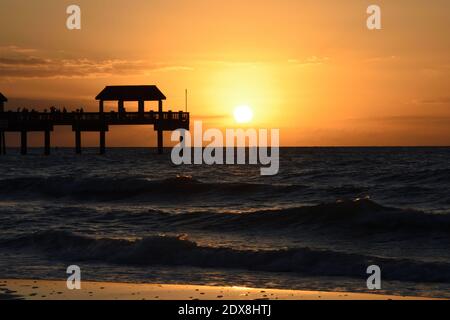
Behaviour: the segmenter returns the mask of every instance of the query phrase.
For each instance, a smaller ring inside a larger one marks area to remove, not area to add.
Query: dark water
[[[18,156],[14,150],[0,160],[0,278],[17,277],[21,278],[64,279],[67,265],[76,264],[81,267],[83,279],[95,280],[222,285],[328,290],[366,291],[366,268],[373,264],[381,266],[383,293],[450,297],[450,148],[287,148],[281,150],[280,174],[271,178],[259,176],[259,166],[172,166],[168,155],[158,157],[152,149],[110,149],[106,156],[98,156],[93,149],[81,156],[75,156],[72,149],[59,149],[49,157],[40,156],[41,150],[35,149],[26,157]]]

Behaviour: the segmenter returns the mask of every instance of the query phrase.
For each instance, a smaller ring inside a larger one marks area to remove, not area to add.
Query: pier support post
[[[118,112],[119,114],[123,114],[125,110],[124,109],[124,102],[123,100],[119,100],[118,103]]]
[[[163,132],[162,130],[158,130],[157,132],[158,148],[158,154],[163,154]]]
[[[22,155],[26,155],[27,153],[27,131],[23,130],[25,131],[21,131],[21,153]]]
[[[6,155],[6,142],[5,133],[4,131],[0,131],[0,154],[2,155]]]
[[[163,104],[162,100],[159,100],[158,103],[158,115],[159,129],[157,132],[158,152],[158,154],[163,154],[163,132],[162,128],[163,122]]]
[[[143,117],[145,112],[145,104],[143,100],[139,100],[138,103],[138,112],[140,117]]]
[[[81,154],[81,132],[80,130],[76,130],[75,133],[75,148],[76,154]]]
[[[101,132],[100,130],[100,153],[101,155],[105,154],[106,148],[106,132],[102,130]]]
[[[46,155],[50,155],[51,142],[50,141],[50,130],[45,130],[44,135],[44,154]]]

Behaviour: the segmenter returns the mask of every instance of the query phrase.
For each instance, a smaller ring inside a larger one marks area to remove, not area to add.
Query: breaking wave
[[[440,233],[448,234],[450,230],[450,215],[429,213],[412,209],[403,209],[383,206],[369,199],[355,199],[314,205],[236,213],[210,212],[171,213],[155,210],[130,215],[127,213],[111,215],[110,219],[119,219],[124,222],[130,220],[134,222],[140,219],[142,223],[150,221],[159,223],[161,227],[166,226],[175,226],[189,228],[228,231],[238,231],[252,229],[270,231],[295,231],[299,228],[316,226],[325,229],[340,229],[355,233],[398,232],[407,232],[413,235],[420,233]],[[102,219],[109,219],[108,214]]]
[[[427,262],[405,259],[386,258],[326,250],[318,250],[307,248],[294,248],[275,250],[240,250],[236,249],[201,246],[183,236],[174,237],[154,236],[135,240],[115,239],[109,238],[97,239],[63,231],[47,231],[36,233],[28,234],[10,239],[0,241],[0,247],[12,250],[30,250],[42,252],[53,259],[68,261],[84,261],[125,265],[146,266],[156,265],[177,266],[187,266],[203,268],[240,269],[270,272],[286,272],[311,276],[341,276],[366,278],[366,267],[373,264],[379,265],[383,271],[383,278],[390,280],[432,282],[450,282],[450,264],[437,262]]]
[[[148,198],[155,197],[172,197],[182,195],[187,196],[207,193],[221,195],[225,194],[232,195],[239,195],[260,192],[271,194],[276,193],[286,193],[306,187],[299,185],[276,185],[238,182],[225,182],[215,183],[201,182],[189,176],[178,176],[173,178],[157,180],[150,180],[143,178],[132,177],[114,178],[108,177],[104,178],[96,177],[85,178],[69,177],[34,177],[9,178],[0,180],[0,193],[2,197],[11,196],[41,197],[66,198],[93,200],[113,200],[144,196]]]

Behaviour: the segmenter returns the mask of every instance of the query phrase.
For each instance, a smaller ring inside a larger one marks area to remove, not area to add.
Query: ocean
[[[0,157],[0,278],[52,279],[63,280],[67,279],[66,268],[70,265],[81,266],[82,280],[216,285],[363,292],[371,292],[366,285],[368,265],[377,265],[381,267],[382,287],[379,293],[450,298],[450,148],[281,148],[280,153],[280,170],[277,176],[260,176],[260,166],[242,165],[224,166],[175,166],[170,163],[170,150],[158,157],[155,150],[140,148],[110,148],[104,156],[97,155],[97,149],[85,149],[83,155],[75,155],[73,149],[59,148],[46,158],[41,149],[30,149],[28,156],[20,156],[18,150],[9,149],[7,155]]]

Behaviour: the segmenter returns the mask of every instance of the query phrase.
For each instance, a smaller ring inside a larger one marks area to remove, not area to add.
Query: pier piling
[[[81,154],[81,132],[80,130],[76,130],[75,133],[75,150],[76,154]]]
[[[44,154],[48,156],[49,155],[50,155],[51,144],[50,139],[50,130],[45,130],[44,133]]]
[[[158,154],[163,154],[163,132],[162,130],[158,130],[157,133],[157,138],[158,142],[157,140],[158,146]]]
[[[27,153],[27,131],[23,130],[21,132],[21,153],[22,155],[26,155]]]
[[[100,131],[100,153],[101,155],[105,154],[106,146],[106,134],[104,130]]]
[[[1,155],[5,155],[6,153],[6,142],[5,133],[4,131],[0,131],[0,153]]]

